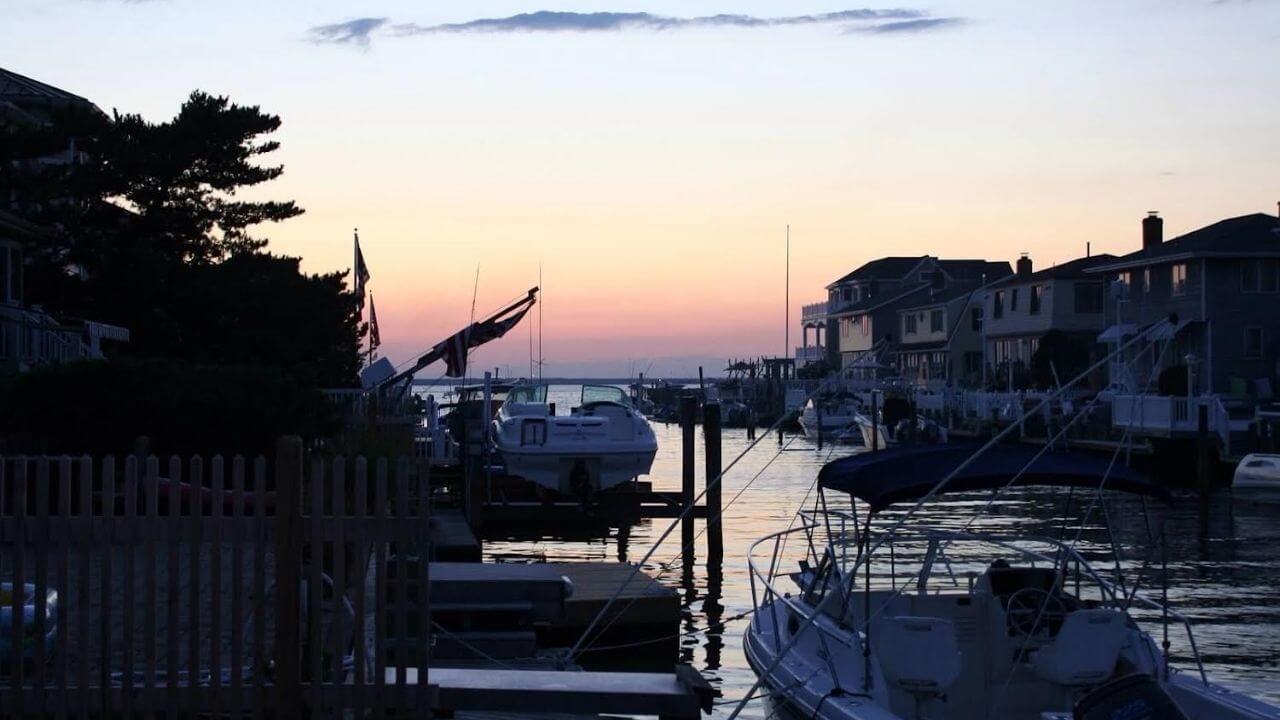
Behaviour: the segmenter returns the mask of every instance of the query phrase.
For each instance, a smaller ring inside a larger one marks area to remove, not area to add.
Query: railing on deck
[[[795,348],[795,358],[798,363],[808,363],[821,361],[825,359],[826,355],[826,348],[816,345]]]
[[[1208,431],[1218,436],[1225,454],[1229,451],[1230,439],[1230,417],[1220,398],[1216,395],[1188,397],[1184,396],[1142,395],[1117,395],[1112,398],[1112,423],[1114,428],[1121,430],[1131,429],[1136,432],[1167,437],[1177,434],[1191,434],[1199,432],[1199,407],[1206,407],[1208,414]]]
[[[426,715],[431,701],[427,684],[408,685],[407,667],[426,678],[430,613],[426,590],[429,523],[425,472],[411,474],[409,461],[367,463],[364,458],[314,460],[304,469],[301,442],[294,438],[281,441],[271,474],[265,458],[158,458],[0,457],[0,576],[16,590],[4,601],[13,621],[1,626],[0,705],[8,716],[174,716],[184,714],[295,717],[370,708]],[[420,583],[416,592],[405,592],[410,575]]]
[[[806,304],[802,306],[802,322],[816,322],[825,320],[828,313],[829,303],[824,301],[816,303]]]

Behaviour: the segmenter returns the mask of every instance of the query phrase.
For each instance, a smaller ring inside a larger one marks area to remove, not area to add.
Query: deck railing
[[[1224,454],[1230,450],[1230,417],[1220,398],[1216,396],[1117,395],[1112,398],[1111,414],[1113,427],[1119,430],[1131,430],[1136,433],[1169,437],[1180,434],[1193,434],[1198,432],[1200,407],[1207,407],[1208,431],[1221,441]]]
[[[8,716],[144,716],[190,714],[293,717],[368,708],[427,714],[432,699],[426,684],[409,685],[407,672],[426,678],[430,613],[426,590],[429,524],[425,473],[411,474],[409,461],[314,459],[304,469],[301,442],[287,438],[278,448],[272,473],[263,457],[158,458],[0,457],[0,576],[10,583],[5,603],[7,626],[0,622],[0,705]],[[417,592],[406,592],[410,576],[419,583]]]

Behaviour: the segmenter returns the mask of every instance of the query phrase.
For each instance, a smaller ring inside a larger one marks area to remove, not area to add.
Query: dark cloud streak
[[[922,18],[882,23],[856,28],[855,31],[874,34],[901,34],[922,32],[960,25],[966,22],[964,18],[950,17],[944,18]]]
[[[338,23],[318,26],[311,28],[308,34],[310,41],[317,43],[346,44],[358,45],[363,47],[368,46],[372,34],[387,23],[389,19],[384,17],[380,18],[367,17],[354,19]]]

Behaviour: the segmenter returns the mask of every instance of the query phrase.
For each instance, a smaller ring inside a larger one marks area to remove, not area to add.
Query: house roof
[[[1003,287],[1053,279],[1076,278],[1086,277],[1087,273],[1093,268],[1111,264],[1117,260],[1116,256],[1108,254],[1100,254],[1073,260],[1043,269],[1022,277],[1014,275],[995,283],[992,287]]]
[[[860,301],[844,307],[836,313],[832,313],[831,317],[847,317],[866,313],[907,298],[928,289],[929,285],[924,282],[907,288],[897,293],[884,293]]]
[[[953,287],[943,288],[940,292],[931,295],[920,303],[900,308],[898,312],[905,312],[924,309],[946,304],[954,300],[979,293],[983,289],[975,286]]]
[[[100,109],[86,98],[0,67],[0,113],[31,123],[39,124],[49,122],[48,109],[52,107],[80,106],[101,114]]]
[[[1011,273],[1008,262],[995,262],[978,259],[942,259],[927,255],[923,256],[889,256],[870,261],[828,285],[827,288],[849,282],[876,279],[901,279],[925,261],[933,261],[952,279],[963,279],[980,280],[985,273],[988,277],[997,277]]]
[[[1117,258],[1113,262],[1089,268],[1089,272],[1096,273],[1195,257],[1280,255],[1280,218],[1262,212],[1223,220],[1174,238],[1148,250],[1142,249]]]

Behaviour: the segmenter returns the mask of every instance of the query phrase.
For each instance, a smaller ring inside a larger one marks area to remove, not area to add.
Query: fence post
[[[1208,489],[1210,484],[1211,464],[1209,441],[1209,407],[1201,402],[1197,408],[1197,486],[1202,492]]]
[[[302,443],[298,436],[285,436],[278,440],[276,448],[276,585],[277,601],[275,650],[277,675],[278,718],[299,718],[301,700],[299,666],[299,591],[301,567],[301,507],[299,495],[303,478]]]

